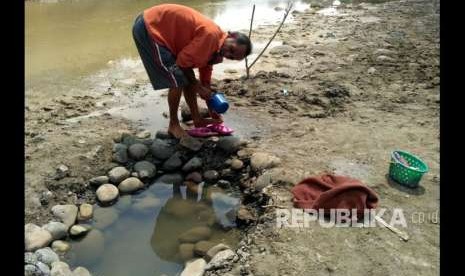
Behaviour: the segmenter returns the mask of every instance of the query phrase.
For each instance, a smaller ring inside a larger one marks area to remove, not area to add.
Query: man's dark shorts
[[[188,81],[181,69],[176,64],[176,57],[165,47],[155,42],[149,35],[146,29],[142,13],[136,19],[133,28],[133,37],[139,53],[152,85],[155,90],[169,88],[183,87],[187,85]]]

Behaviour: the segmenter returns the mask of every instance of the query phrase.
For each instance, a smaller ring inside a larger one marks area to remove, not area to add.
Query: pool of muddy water
[[[240,204],[239,191],[226,191],[214,186],[207,187],[201,183],[195,191],[189,187],[167,183],[160,183],[156,181],[145,190],[137,194],[129,195],[123,195],[116,204],[106,207],[94,206],[94,217],[91,222],[92,230],[82,238],[70,241],[73,249],[66,255],[71,266],[85,266],[94,275],[108,276],[149,275],[178,275],[183,269],[184,263],[179,254],[179,236],[187,231],[196,227],[207,227],[212,231],[208,241],[226,244],[233,248],[238,244],[240,236],[234,221],[228,213],[236,210]]]

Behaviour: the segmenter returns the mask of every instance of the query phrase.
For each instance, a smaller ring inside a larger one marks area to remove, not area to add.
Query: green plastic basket
[[[391,153],[391,160],[389,170],[389,176],[394,180],[400,184],[412,188],[417,188],[422,177],[428,170],[428,166],[418,157],[408,152],[398,150]],[[409,163],[411,167],[406,166],[396,159],[394,155],[396,152],[402,157]]]

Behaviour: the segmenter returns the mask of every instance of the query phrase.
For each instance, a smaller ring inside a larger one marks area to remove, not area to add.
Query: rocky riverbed
[[[221,250],[221,266],[205,257],[189,263],[186,267],[193,270],[206,269],[205,275],[385,275],[437,275],[439,268],[439,222],[427,215],[437,213],[439,200],[439,1],[392,1],[376,4],[359,3],[338,5],[329,9],[314,8],[301,13],[294,13],[295,23],[285,24],[277,39],[284,44],[270,49],[253,68],[251,78],[245,79],[241,70],[229,70],[227,78],[215,82],[233,104],[230,112],[252,117],[265,132],[255,133],[247,147],[249,159],[254,152],[280,159],[270,168],[259,166],[261,174],[250,174],[249,183],[267,202],[244,196],[244,203],[256,203],[252,210],[261,210],[256,222],[243,228],[243,237],[236,250]],[[138,134],[142,144],[146,138],[138,124],[106,112],[117,105],[130,105],[136,109],[145,103],[142,96],[146,91],[147,80],[141,65],[136,63],[119,72],[118,79],[104,74],[96,77],[97,86],[47,100],[33,95],[27,98],[26,115],[26,223],[26,232],[35,234],[25,256],[27,269],[32,271],[61,270],[71,270],[61,263],[47,264],[57,260],[50,250],[36,251],[48,246],[58,253],[68,250],[68,244],[62,240],[78,217],[90,217],[88,206],[98,202],[95,185],[112,184],[99,192],[110,203],[114,194],[122,192],[113,185],[125,176],[124,191],[138,190],[141,185],[137,180],[151,175],[150,165],[139,164],[134,176],[135,162],[128,172],[113,169],[126,159],[139,159],[146,150],[142,145],[132,146],[120,142],[123,133]],[[396,235],[383,228],[354,229],[298,228],[276,228],[274,206],[292,207],[290,188],[302,178],[328,170],[358,178],[377,192],[383,208],[402,208],[408,221],[407,231],[412,238],[407,242],[401,241]],[[430,168],[417,190],[408,190],[386,179],[390,151],[403,148],[423,158]],[[265,40],[274,32],[274,26],[261,26],[254,31],[252,39]],[[165,169],[178,167],[180,157],[167,152],[170,160]],[[420,223],[414,223],[411,218],[420,211],[427,217]],[[48,222],[66,214],[72,217],[50,226]],[[251,169],[250,160],[236,158]],[[88,230],[76,227],[72,233],[81,233]],[[153,116],[162,118],[163,112],[154,111]],[[240,163],[234,160],[234,166],[240,167]],[[139,95],[143,100],[133,102]],[[84,117],[90,114],[100,114],[92,117]]]

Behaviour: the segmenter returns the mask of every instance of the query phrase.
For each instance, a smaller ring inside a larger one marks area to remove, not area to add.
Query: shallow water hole
[[[94,205],[93,218],[80,224],[89,226],[91,230],[82,237],[69,239],[72,249],[65,256],[66,261],[73,267],[84,266],[94,275],[178,275],[184,268],[185,262],[193,258],[201,258],[203,253],[198,253],[196,248],[193,252],[191,248],[200,241],[208,241],[211,246],[222,243],[235,250],[241,239],[243,223],[239,225],[235,215],[242,204],[253,204],[254,196],[244,191],[241,184],[249,180],[254,173],[250,172],[249,162],[246,158],[242,169],[232,170],[230,166],[231,159],[235,157],[215,148],[216,142],[207,141],[202,149],[196,153],[182,152],[183,164],[195,157],[202,159],[203,166],[194,171],[201,172],[215,170],[219,173],[216,179],[204,179],[198,184],[192,181],[185,181],[185,177],[190,173],[180,170],[165,172],[160,170],[153,179],[147,180],[144,188],[132,194],[121,194],[114,203],[106,206],[99,203]],[[181,174],[183,181],[170,180],[162,177],[168,175]],[[130,160],[124,165],[132,171],[134,161]],[[149,153],[146,159],[154,163],[158,162]],[[157,168],[162,166],[159,162]]]

